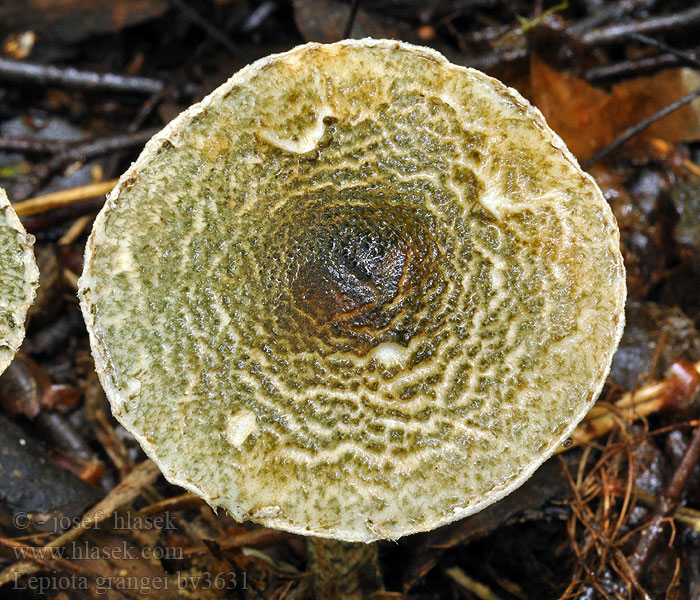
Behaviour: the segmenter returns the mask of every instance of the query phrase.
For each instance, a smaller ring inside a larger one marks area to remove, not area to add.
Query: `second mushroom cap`
[[[22,343],[25,333],[25,321],[28,309],[34,300],[39,278],[39,274],[33,251],[33,237],[27,234],[12,206],[4,190],[0,187],[0,374],[7,368]]]

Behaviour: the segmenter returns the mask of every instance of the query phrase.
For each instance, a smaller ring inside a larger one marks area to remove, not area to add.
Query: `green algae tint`
[[[79,291],[99,374],[117,418],[132,432],[170,480],[229,510],[232,516],[299,533],[357,541],[393,538],[442,525],[486,507],[522,483],[570,434],[601,388],[622,329],[625,288],[616,224],[599,190],[535,110],[515,92],[479,72],[452,65],[433,51],[396,42],[363,40],[328,45],[310,44],[248,66],[201,103],[190,108],[153,139],[110,196],[89,240]]]

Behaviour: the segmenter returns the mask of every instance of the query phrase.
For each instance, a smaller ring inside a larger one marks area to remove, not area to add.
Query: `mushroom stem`
[[[313,574],[314,597],[318,600],[359,600],[375,591],[383,589],[380,568],[379,570],[377,544],[355,543],[315,537],[309,537],[307,543],[309,569]]]

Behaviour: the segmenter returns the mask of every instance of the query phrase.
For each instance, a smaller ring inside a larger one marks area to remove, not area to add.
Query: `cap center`
[[[292,276],[292,294],[298,308],[320,324],[334,323],[344,327],[363,326],[379,327],[383,325],[382,306],[392,301],[401,292],[403,275],[409,264],[409,251],[407,245],[396,232],[384,226],[381,230],[372,228],[369,223],[352,219],[352,223],[333,222],[321,224],[304,233],[302,237],[307,253],[302,257]]]

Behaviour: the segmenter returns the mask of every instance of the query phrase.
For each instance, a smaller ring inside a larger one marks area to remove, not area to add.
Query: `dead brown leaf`
[[[668,69],[649,77],[642,77],[624,81],[614,86],[610,92],[591,85],[582,78],[555,70],[538,57],[533,57],[531,62],[529,98],[540,109],[551,126],[561,137],[580,161],[586,160],[622,132],[700,86],[700,75],[689,69]],[[700,139],[700,99],[678,110],[650,126],[624,148],[638,158],[648,157],[651,153],[649,145],[651,138],[659,138],[671,143]]]

